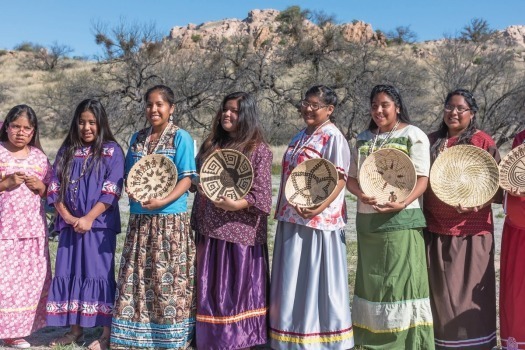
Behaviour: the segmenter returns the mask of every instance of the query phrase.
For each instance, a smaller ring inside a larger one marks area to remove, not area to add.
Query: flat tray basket
[[[243,198],[251,190],[254,174],[252,166],[248,158],[240,152],[232,149],[222,149],[216,151],[208,156],[202,165],[199,176],[203,191],[208,198],[215,201],[219,199],[219,197],[224,196],[236,200]]]
[[[378,150],[370,154],[365,160],[361,166],[359,173],[359,182],[362,190],[366,195],[375,197],[378,203],[382,204],[386,202],[399,202],[403,201],[408,197],[415,187],[417,179],[415,167],[409,156],[400,150],[387,148]]]
[[[289,203],[300,207],[309,208],[318,206],[324,202],[331,194],[337,186],[338,178],[338,173],[336,167],[328,160],[321,158],[315,158],[304,161],[294,168],[287,180],[285,187],[285,195]]]
[[[464,207],[474,207],[482,205],[492,199],[499,187],[499,172],[497,163],[491,155],[486,151],[478,147],[470,145],[459,145],[448,148],[438,156],[433,165],[430,172],[430,182],[432,189],[438,198],[447,204],[452,206],[456,206],[460,204]]]

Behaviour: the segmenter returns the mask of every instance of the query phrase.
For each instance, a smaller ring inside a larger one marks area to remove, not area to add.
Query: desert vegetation
[[[400,88],[414,122],[428,132],[437,126],[446,92],[459,86],[473,91],[480,106],[479,123],[501,145],[524,127],[523,110],[525,106],[525,65],[520,46],[510,44],[483,19],[473,19],[455,35],[431,42],[416,43],[417,34],[404,25],[386,34],[380,31],[351,39],[341,30],[363,22],[356,21],[352,24],[338,24],[334,17],[293,6],[273,16],[273,20],[261,25],[258,32],[206,37],[196,32],[191,35],[192,48],[183,45],[180,38],[170,38],[158,32],[154,26],[122,22],[113,28],[97,23],[93,25],[94,39],[101,49],[102,55],[95,60],[67,57],[72,49],[56,43],[48,49],[32,43],[22,43],[13,51],[3,50],[0,54],[0,107],[3,114],[15,103],[30,103],[45,122],[43,130],[45,136],[60,137],[67,127],[75,105],[87,96],[101,99],[109,113],[114,131],[125,145],[131,132],[145,125],[142,114],[143,94],[148,87],[160,83],[173,87],[177,98],[176,118],[181,126],[190,130],[198,140],[205,134],[221,98],[227,93],[236,90],[250,91],[256,95],[263,110],[263,122],[270,142],[277,145],[285,143],[301,125],[296,108],[302,93],[312,84],[323,83],[335,88],[340,98],[340,104],[337,110],[337,124],[349,140],[366,127],[368,116],[368,95],[372,87],[379,83],[392,83]]]

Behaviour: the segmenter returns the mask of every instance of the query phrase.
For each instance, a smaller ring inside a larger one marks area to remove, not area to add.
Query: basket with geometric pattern
[[[324,202],[332,193],[336,187],[339,176],[336,167],[329,161],[323,158],[315,158],[306,160],[295,167],[291,173],[285,185],[285,195],[289,203],[300,207],[309,208],[318,206]]]
[[[176,167],[172,160],[161,154],[150,154],[141,158],[133,165],[129,172],[126,183],[128,191],[136,201],[143,202],[152,198],[162,199],[172,192],[176,185],[178,172]]]
[[[499,179],[501,188],[509,192],[513,189],[516,189],[520,192],[525,192],[525,144],[521,144],[510,151],[502,160],[499,165]]]
[[[242,199],[248,193],[251,188],[254,174],[252,166],[248,158],[242,153],[232,149],[222,149],[216,151],[206,158],[201,168],[199,176],[202,189],[206,196],[213,201],[217,200],[222,196],[228,197],[234,200]]]

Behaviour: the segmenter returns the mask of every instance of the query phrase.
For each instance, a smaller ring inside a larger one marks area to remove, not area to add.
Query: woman
[[[68,133],[57,154],[48,193],[48,203],[57,210],[56,227],[60,233],[54,276],[51,284],[47,306],[47,326],[69,326],[70,330],[50,343],[51,346],[66,345],[77,342],[83,338],[84,328],[102,326],[103,330],[102,335],[89,346],[89,350],[107,349],[109,345],[110,330],[116,285],[115,281],[114,260],[117,237],[121,230],[120,214],[118,203],[123,186],[124,156],[110,129],[107,115],[103,106],[98,100],[86,99],[77,106]]]
[[[210,200],[199,191],[196,195],[192,212],[192,227],[196,230],[197,246],[197,310],[196,341],[198,349],[240,349],[267,343],[267,291],[269,287],[269,274],[267,242],[267,218],[271,210],[272,200],[271,175],[272,153],[264,139],[258,116],[257,106],[254,97],[244,92],[236,92],[226,96],[212,124],[213,129],[201,147],[197,160],[200,167],[210,154],[221,149],[235,149],[246,155],[250,160],[253,170],[253,182],[250,190],[242,199],[234,200],[225,196],[216,201]]]
[[[425,225],[420,199],[427,186],[430,165],[428,138],[420,129],[410,124],[409,115],[398,90],[390,85],[376,85],[370,95],[371,111],[371,118],[368,130],[358,134],[353,154],[347,185],[347,189],[358,198],[356,222],[358,249],[358,259],[353,306],[354,323],[356,343],[368,349],[434,349],[426,264],[421,263],[425,259],[424,242],[422,229]],[[415,167],[417,176],[415,188],[407,198],[400,202],[379,203],[374,197],[366,195],[359,186],[358,177],[360,166],[368,155],[382,148],[393,148],[404,152],[410,157]]]
[[[425,236],[428,259],[432,309],[436,349],[458,348],[465,349],[492,349],[496,344],[496,309],[493,222],[490,202],[476,208],[465,208],[460,205],[454,207],[446,204],[437,198],[430,186],[424,195],[424,211],[427,222]],[[476,118],[478,107],[473,95],[468,90],[458,89],[448,94],[445,101],[443,120],[439,130],[429,135],[431,145],[431,157],[433,162],[446,148],[461,144],[473,145],[488,151],[499,162],[500,158],[495,144],[489,135],[477,129]]]
[[[129,174],[131,167],[143,156],[154,153],[161,154],[171,159],[177,168],[178,181],[174,189],[163,199],[153,198],[140,202],[130,198],[130,214],[128,230],[124,244],[117,284],[117,294],[111,330],[111,349],[160,348],[185,349],[193,338],[195,323],[195,302],[194,283],[195,261],[195,245],[190,233],[189,216],[187,212],[187,192],[191,184],[191,177],[196,173],[192,138],[189,134],[172,123],[172,114],[175,108],[173,91],[168,86],[158,85],[149,89],[145,94],[146,108],[146,117],[151,126],[136,133],[132,136],[125,162],[125,174]]]
[[[32,346],[23,338],[45,326],[46,304],[51,277],[45,213],[42,199],[46,194],[51,175],[51,166],[39,143],[39,130],[37,117],[33,109],[26,105],[16,105],[9,111],[0,129],[0,303],[0,337],[6,347],[21,348],[28,348]]]
[[[500,288],[500,333],[502,345],[508,349],[525,349],[525,303],[525,262],[523,253],[525,250],[525,192],[520,191],[520,189],[512,189],[512,191],[506,193],[505,204],[505,210],[507,215],[504,222],[501,253]],[[514,148],[525,143],[525,129],[515,136],[512,148]]]
[[[344,188],[350,160],[350,153],[347,141],[330,119],[337,104],[337,96],[333,90],[323,85],[310,87],[301,103],[300,112],[307,127],[293,137],[283,157],[281,183],[276,212],[277,226],[273,259],[270,300],[270,331],[271,345],[273,349],[349,349],[353,347],[353,335],[349,301],[345,238],[344,227],[346,223],[346,207],[344,197]],[[323,204],[313,208],[300,208],[289,203],[285,197],[284,186],[292,170],[303,161],[313,158],[325,158],[335,165],[339,175],[336,188]]]

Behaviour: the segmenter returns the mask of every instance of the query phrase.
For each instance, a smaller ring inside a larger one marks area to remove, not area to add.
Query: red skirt
[[[525,228],[521,228],[511,225],[507,219],[504,225],[503,232],[501,254],[500,285],[500,333],[502,346],[509,349],[525,349]]]

